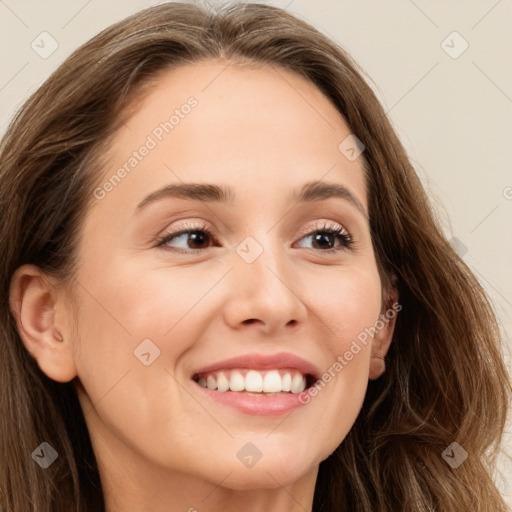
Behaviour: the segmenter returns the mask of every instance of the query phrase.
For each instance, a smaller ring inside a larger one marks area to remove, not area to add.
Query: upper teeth
[[[234,391],[242,391],[272,393],[286,392],[299,393],[303,391],[306,387],[306,377],[296,370],[271,370],[267,371],[245,370],[232,370],[228,371],[211,372],[206,375],[201,375],[197,382],[203,387],[224,392],[229,390]]]

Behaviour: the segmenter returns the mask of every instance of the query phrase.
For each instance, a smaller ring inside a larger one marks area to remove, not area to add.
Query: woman
[[[309,25],[276,7],[240,3],[214,15],[190,4],[170,3],[147,9],[103,31],[72,54],[26,103],[10,126],[0,148],[2,270],[1,415],[1,503],[5,510],[28,511],[310,510],[319,511],[498,511],[507,509],[490,476],[505,423],[510,389],[500,351],[499,329],[484,290],[444,237],[417,176],[378,101],[349,55]]]

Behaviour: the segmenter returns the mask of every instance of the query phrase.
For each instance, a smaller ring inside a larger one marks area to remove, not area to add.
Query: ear
[[[385,371],[385,358],[392,341],[397,316],[402,307],[398,302],[399,296],[397,286],[397,278],[394,273],[390,279],[390,284],[384,295],[383,306],[381,313],[375,327],[377,330],[372,340],[369,378],[372,380],[379,378]]]
[[[10,290],[10,309],[14,316],[19,334],[27,350],[37,362],[40,369],[50,378],[59,382],[68,382],[76,376],[76,370],[71,335],[64,322],[68,315],[69,301],[64,300],[63,293],[53,286],[46,275],[37,266],[28,264],[20,267],[16,270],[11,279]],[[65,337],[61,331],[65,331]]]

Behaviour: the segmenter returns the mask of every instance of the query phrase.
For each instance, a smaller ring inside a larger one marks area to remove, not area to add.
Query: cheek
[[[332,377],[343,387],[350,386],[350,395],[358,401],[362,401],[367,382],[372,339],[370,333],[379,317],[381,309],[381,285],[379,276],[375,267],[357,269],[353,268],[343,271],[337,284],[331,291],[331,302],[325,304],[326,313],[325,320],[332,328],[334,335],[328,338],[328,349],[331,355],[331,362],[328,368],[330,375],[342,376],[342,378]],[[339,395],[341,399],[348,394],[344,392]]]
[[[330,352],[337,355],[341,354],[350,347],[351,341],[367,328],[374,325],[379,317],[381,306],[381,282],[376,265],[369,265],[349,266],[326,272],[317,272],[313,275],[308,276],[302,284],[303,292],[308,301],[307,306],[313,310],[315,314],[310,320],[315,322],[315,316],[322,321],[317,327],[325,333],[325,342]]]
[[[175,268],[170,268],[145,272],[142,268],[137,271],[119,267],[117,271],[111,268],[109,272],[95,273],[94,279],[89,279],[85,275],[81,280],[83,284],[81,292],[80,321],[89,352],[101,349],[102,353],[109,356],[117,355],[118,359],[126,361],[129,356],[133,357],[133,350],[145,339],[159,340],[159,344],[174,337],[172,347],[178,348],[181,341],[186,341],[182,335],[176,337],[175,333],[187,329],[193,329],[198,325],[194,315],[201,312],[201,301],[219,278],[210,274],[202,275],[200,280],[194,273]]]
[[[371,347],[370,328],[374,326],[379,317],[381,305],[381,283],[376,267],[369,266],[358,268],[345,268],[331,275],[329,279],[312,279],[309,287],[311,300],[309,304],[320,320],[319,327],[325,334],[324,341],[329,360],[324,368],[324,372],[317,384],[304,395],[304,403],[311,403],[313,407],[321,406],[322,418],[316,427],[318,436],[325,439],[323,457],[328,456],[344,439],[352,427],[360,411],[367,388]]]
[[[148,272],[138,271],[125,267],[111,265],[109,269],[102,272],[84,273],[78,279],[81,284],[80,303],[79,339],[75,356],[78,376],[84,387],[91,403],[86,405],[89,411],[91,404],[101,401],[99,408],[105,407],[104,415],[113,419],[127,415],[123,409],[129,404],[136,404],[141,417],[150,418],[163,409],[158,399],[164,397],[169,400],[177,400],[172,394],[176,384],[171,375],[175,374],[180,357],[203,336],[206,315],[207,303],[212,298],[205,298],[219,277],[210,273],[199,276],[184,268],[159,269]]]
[[[76,353],[76,363],[79,380],[86,393],[80,394],[83,409],[97,442],[117,448],[119,441],[141,453],[169,455],[161,446],[162,439],[174,439],[178,444],[194,430],[183,428],[182,422],[176,421],[176,411],[186,412],[196,403],[182,399],[184,394],[174,378],[176,365],[180,357],[200,336],[202,331],[194,314],[201,315],[201,308],[193,308],[199,297],[213,285],[206,279],[192,287],[190,277],[177,278],[177,274],[168,269],[166,277],[163,272],[154,272],[145,276],[143,272],[131,273],[120,270],[116,272],[97,273],[95,280],[80,278],[83,285],[80,301],[79,341]],[[193,409],[187,416],[197,417],[198,411]],[[140,432],[151,432],[151,436],[141,436]]]

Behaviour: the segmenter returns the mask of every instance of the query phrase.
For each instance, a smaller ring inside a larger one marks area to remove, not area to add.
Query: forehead
[[[241,66],[230,61],[205,61],[178,67],[160,74],[137,103],[134,112],[117,134],[108,152],[109,164],[102,178],[103,183],[122,166],[126,171],[122,180],[107,197],[113,208],[119,198],[136,205],[147,192],[168,183],[193,182],[228,184],[245,195],[246,200],[253,198],[258,190],[268,197],[270,191],[287,190],[310,180],[336,181],[344,184],[353,191],[366,209],[367,203],[361,158],[350,161],[339,150],[340,143],[350,135],[350,129],[341,115],[326,96],[313,84],[304,78],[287,70],[266,65]],[[143,158],[134,156],[143,145],[151,148]]]

